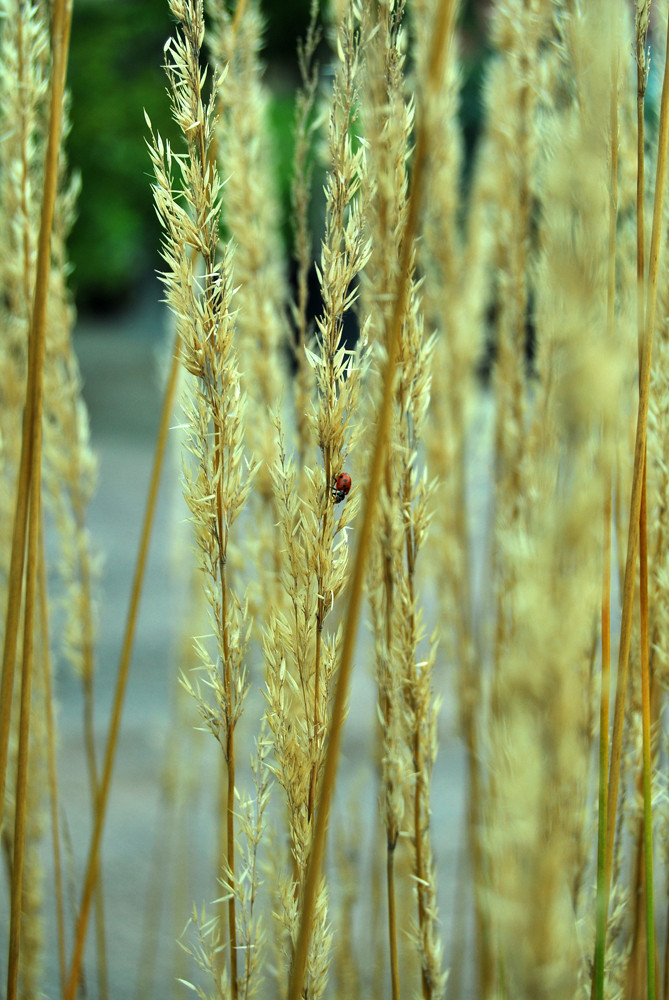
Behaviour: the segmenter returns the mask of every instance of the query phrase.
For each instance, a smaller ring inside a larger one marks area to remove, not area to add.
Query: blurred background
[[[77,221],[71,235],[72,287],[81,316],[107,315],[134,305],[159,266],[158,249],[160,236],[151,198],[149,161],[144,142],[147,132],[143,109],[147,111],[156,129],[167,138],[175,134],[170,118],[163,69],[163,46],[172,29],[167,0],[75,0],[68,73],[72,126],[67,145],[70,169],[82,178]],[[299,82],[295,43],[306,34],[311,0],[264,0],[262,5],[266,21],[266,44],[263,56],[272,97],[271,118],[286,248],[291,245],[290,208],[290,176],[293,143],[294,95]],[[461,115],[469,163],[480,114],[480,87],[486,52],[481,43],[486,5],[478,0],[468,0],[461,12],[464,54]],[[328,61],[325,51],[320,65]]]

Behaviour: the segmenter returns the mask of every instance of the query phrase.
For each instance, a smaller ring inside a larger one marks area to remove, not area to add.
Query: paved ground
[[[138,995],[144,999],[188,996],[188,990],[174,982],[176,975],[192,976],[194,970],[172,945],[188,916],[192,903],[214,898],[218,890],[212,879],[217,759],[214,742],[206,733],[191,733],[192,721],[178,722],[179,713],[190,712],[174,694],[183,588],[183,568],[174,562],[173,542],[183,516],[175,455],[168,462],[151,549],[123,721],[121,747],[115,771],[103,856],[111,1000],[133,997],[140,972],[146,977]],[[100,458],[100,485],[90,513],[90,532],[103,556],[98,642],[96,710],[99,750],[104,746],[111,695],[115,680],[161,400],[160,369],[163,317],[152,292],[131,319],[117,318],[105,323],[81,324],[76,341],[90,413],[93,444]],[[462,825],[464,764],[447,703],[435,780],[434,821],[444,935],[450,942]],[[81,872],[89,838],[89,811],[81,738],[81,695],[73,678],[59,672],[61,793],[75,872]],[[371,821],[376,807],[371,789],[367,747],[374,708],[372,688],[358,669],[343,757],[339,804],[360,802],[362,841],[369,842]],[[160,897],[151,897],[148,926],[160,943],[154,979],[149,949],[142,938],[152,867],[165,873],[165,893],[171,902],[163,907]],[[49,949],[45,979],[45,996],[57,997],[57,978],[52,929],[48,928]],[[166,769],[179,745],[189,769]],[[88,972],[88,997],[99,996],[93,973]],[[186,743],[178,743],[178,731],[186,732]],[[250,707],[249,716],[260,711],[257,701]]]

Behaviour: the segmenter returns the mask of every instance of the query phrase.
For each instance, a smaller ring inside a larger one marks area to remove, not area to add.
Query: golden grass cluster
[[[65,72],[70,10],[65,0],[0,0],[0,316],[0,501],[4,621],[0,716],[0,797],[8,886],[7,997],[80,996],[89,914],[96,909],[97,996],[118,996],[105,948],[106,907],[99,858],[152,519],[174,392],[181,387],[184,416],[181,481],[189,514],[192,615],[177,678],[221,754],[221,780],[214,783],[219,828],[209,905],[179,908],[187,965],[172,994],[225,998],[482,998],[669,998],[667,731],[669,552],[669,300],[664,193],[669,127],[669,88],[664,84],[667,5],[601,0],[492,0],[481,132],[466,183],[459,106],[462,40],[457,0],[340,0],[322,11],[314,0],[308,32],[297,44],[302,81],[296,100],[292,197],[296,288],[292,291],[280,233],[262,62],[262,13],[256,0],[167,0],[174,29],[164,48],[168,95],[180,138],[174,147],[146,123],[155,205],[162,229],[162,281],[174,324],[174,350],[107,741],[101,756],[93,732],[96,566],[85,524],[96,477],[71,334],[65,246],[76,195],[59,154],[66,121]],[[92,833],[81,886],[65,886],[51,667],[68,662],[83,685]],[[353,850],[368,812],[351,798],[333,807],[352,670],[366,673],[377,689],[366,707],[375,732],[370,762],[377,808],[371,851]],[[430,812],[444,792],[433,779],[445,703],[452,708],[466,763],[464,832],[434,828]],[[43,921],[56,923],[60,982],[42,982]],[[453,896],[439,887],[448,854],[458,852],[459,888]],[[309,320],[306,288],[312,267],[320,290],[320,311]],[[39,850],[53,844],[54,887],[44,885]],[[153,956],[147,943],[138,995],[149,997]],[[174,739],[192,743],[192,717],[181,710]],[[322,177],[322,232],[310,231],[319,192]],[[489,381],[476,375],[486,350],[492,363]],[[45,553],[45,525],[58,542]],[[345,472],[353,489],[337,492]]]

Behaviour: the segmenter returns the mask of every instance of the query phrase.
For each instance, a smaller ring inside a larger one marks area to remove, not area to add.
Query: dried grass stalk
[[[243,882],[235,864],[236,763],[234,735],[247,691],[245,652],[251,626],[246,606],[229,584],[227,565],[231,527],[244,507],[256,469],[245,461],[244,414],[246,404],[235,350],[230,255],[227,248],[219,255],[219,222],[221,210],[221,182],[211,158],[216,100],[225,74],[216,74],[208,101],[205,96],[206,72],[200,69],[199,56],[204,37],[203,3],[174,0],[169,4],[180,30],[165,46],[166,66],[174,117],[185,141],[187,153],[174,155],[170,145],[154,134],[149,148],[155,174],[154,198],[164,232],[162,252],[168,267],[163,276],[168,302],[176,318],[183,364],[193,378],[184,404],[188,424],[186,448],[192,459],[184,462],[184,493],[191,513],[212,633],[195,640],[200,672],[211,697],[204,695],[198,680],[184,675],[183,682],[195,699],[205,724],[220,744],[225,759],[227,782],[225,814],[226,844],[225,868],[222,877],[226,883],[228,962],[225,981],[231,997],[237,998],[246,978],[238,962],[237,907],[245,905],[240,893]],[[218,979],[212,950],[211,971]],[[195,265],[199,257],[203,261],[201,274]]]
[[[352,134],[357,98],[359,43],[351,10],[339,28],[338,47],[340,62],[336,73],[328,133],[329,169],[326,182],[326,221],[319,273],[323,304],[313,351],[305,348],[307,360],[314,372],[316,395],[307,416],[320,453],[318,466],[305,468],[306,495],[297,497],[297,478],[293,462],[287,457],[279,420],[279,459],[274,472],[284,554],[282,577],[288,612],[271,616],[265,643],[268,683],[268,722],[274,738],[277,776],[288,800],[292,877],[283,885],[281,915],[289,955],[295,946],[301,921],[304,885],[312,847],[314,815],[319,794],[327,730],[328,707],[342,630],[329,631],[325,625],[348,579],[348,548],[346,530],[355,517],[359,503],[355,489],[342,508],[335,505],[332,490],[336,476],[344,470],[362,430],[358,412],[362,379],[365,368],[366,340],[364,333],[356,350],[346,349],[343,320],[357,299],[356,278],[370,255],[362,224],[363,208],[359,192],[363,155]],[[326,986],[331,936],[327,923],[327,888],[319,879],[315,915],[310,920],[303,988],[307,997],[321,997]]]

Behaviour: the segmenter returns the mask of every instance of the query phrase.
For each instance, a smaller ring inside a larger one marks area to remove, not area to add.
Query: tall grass
[[[64,246],[75,199],[61,154],[68,5],[2,0],[0,129],[1,315],[0,417],[4,635],[0,712],[0,785],[4,785],[2,841],[9,871],[7,997],[92,993],[83,960],[93,899],[97,925],[97,994],[120,995],[105,944],[115,919],[102,887],[100,857],[156,495],[177,381],[182,399],[181,481],[189,519],[189,624],[178,673],[181,701],[171,739],[172,803],[200,771],[192,742],[213,736],[221,767],[206,787],[217,819],[208,903],[171,898],[183,959],[171,993],[206,998],[435,997],[653,997],[668,996],[666,747],[667,621],[667,361],[666,170],[669,87],[650,116],[649,64],[658,82],[665,70],[666,9],[606,1],[500,0],[492,5],[481,133],[466,185],[458,110],[462,42],[454,0],[343,0],[313,14],[300,54],[293,180],[295,292],[289,286],[271,163],[260,7],[251,0],[229,11],[220,0],[168,0],[173,29],[164,49],[167,93],[180,138],[174,147],[146,122],[154,201],[163,231],[161,277],[176,339],[128,617],[109,732],[100,766],[93,725],[95,561],[85,527],[95,474],[71,333]],[[51,665],[67,659],[83,683],[92,829],[82,886],[65,873]],[[445,811],[437,753],[456,739],[463,760],[462,831],[431,820]],[[49,795],[57,907],[52,910],[39,859]],[[42,923],[58,922],[60,982],[44,982]],[[145,933],[138,993],[148,997],[157,952]],[[147,917],[174,869],[187,867],[173,857],[155,870]],[[363,759],[339,756],[351,734],[369,753],[356,797],[353,779]],[[320,308],[310,320],[305,291],[312,266],[320,291]],[[322,231],[310,233],[311,204],[322,207]],[[54,579],[67,595],[67,614],[58,613]],[[206,733],[194,735],[184,697]],[[367,717],[368,741],[350,732]],[[45,524],[60,545],[44,545]]]

